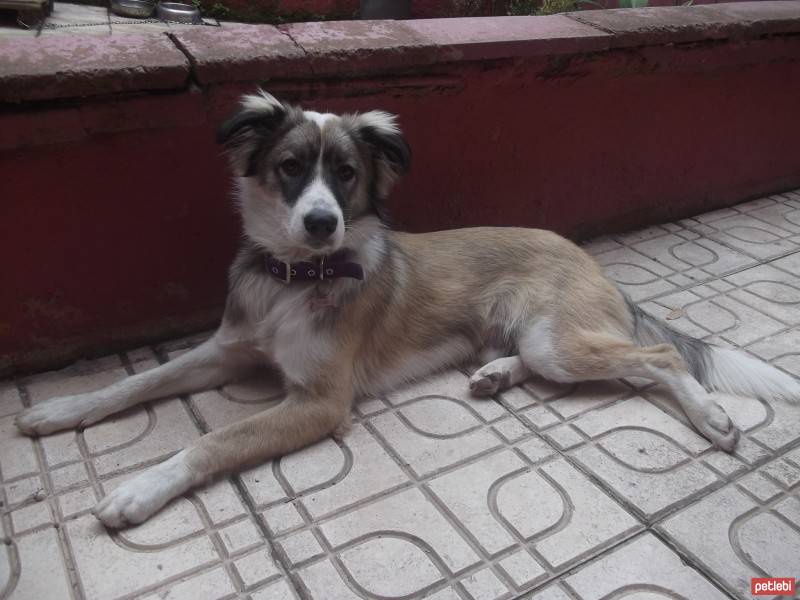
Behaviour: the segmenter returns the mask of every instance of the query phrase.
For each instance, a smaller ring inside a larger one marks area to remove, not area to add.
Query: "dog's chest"
[[[326,310],[330,299],[316,288],[271,288],[263,290],[261,297],[267,301],[256,303],[251,303],[247,310],[248,316],[244,330],[249,330],[249,340],[254,349],[268,361],[278,366],[289,380],[302,385],[310,383],[331,358],[334,346],[332,336],[320,323],[318,318],[320,311]]]

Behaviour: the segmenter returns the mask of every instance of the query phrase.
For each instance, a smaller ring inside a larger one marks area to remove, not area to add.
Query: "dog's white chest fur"
[[[329,360],[334,346],[330,334],[314,325],[310,307],[311,299],[303,299],[295,308],[287,311],[279,321],[272,339],[272,355],[275,362],[281,369],[288,380],[304,385],[310,383],[313,377],[319,374]]]
[[[312,287],[291,288],[267,279],[252,285],[254,294],[249,296],[250,301],[243,307],[247,318],[219,334],[221,341],[227,345],[240,347],[243,351],[259,353],[264,362],[277,365],[288,380],[301,385],[308,384],[330,358],[334,346],[330,333],[315,325],[314,316],[316,291]]]

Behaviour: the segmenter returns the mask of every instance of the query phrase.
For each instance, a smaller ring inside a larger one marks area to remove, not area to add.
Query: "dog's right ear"
[[[259,152],[274,136],[287,116],[287,107],[270,94],[260,90],[257,94],[245,95],[241,100],[242,109],[222,125],[217,134],[217,142],[224,145],[234,171],[237,176],[250,177],[257,173]]]

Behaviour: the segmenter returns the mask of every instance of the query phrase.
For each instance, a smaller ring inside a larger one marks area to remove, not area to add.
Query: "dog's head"
[[[241,110],[221,127],[217,140],[226,147],[235,174],[239,179],[240,203],[246,235],[254,242],[286,260],[298,260],[317,254],[327,254],[348,246],[351,240],[359,235],[359,228],[377,227],[383,214],[383,202],[397,178],[408,170],[410,158],[410,150],[399,129],[394,115],[378,111],[344,115],[322,114],[283,104],[266,92],[243,97]]]

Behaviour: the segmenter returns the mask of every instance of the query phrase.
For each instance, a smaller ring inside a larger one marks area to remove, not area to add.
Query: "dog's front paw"
[[[58,431],[88,425],[102,419],[105,414],[100,414],[99,409],[102,403],[100,399],[90,394],[68,396],[51,399],[25,410],[16,416],[15,423],[18,429],[23,433],[30,436],[46,435]]]
[[[123,483],[103,498],[91,512],[106,526],[112,528],[121,528],[143,522],[175,497],[180,495],[190,488],[193,480],[191,472],[185,462],[185,450],[164,462]]]

